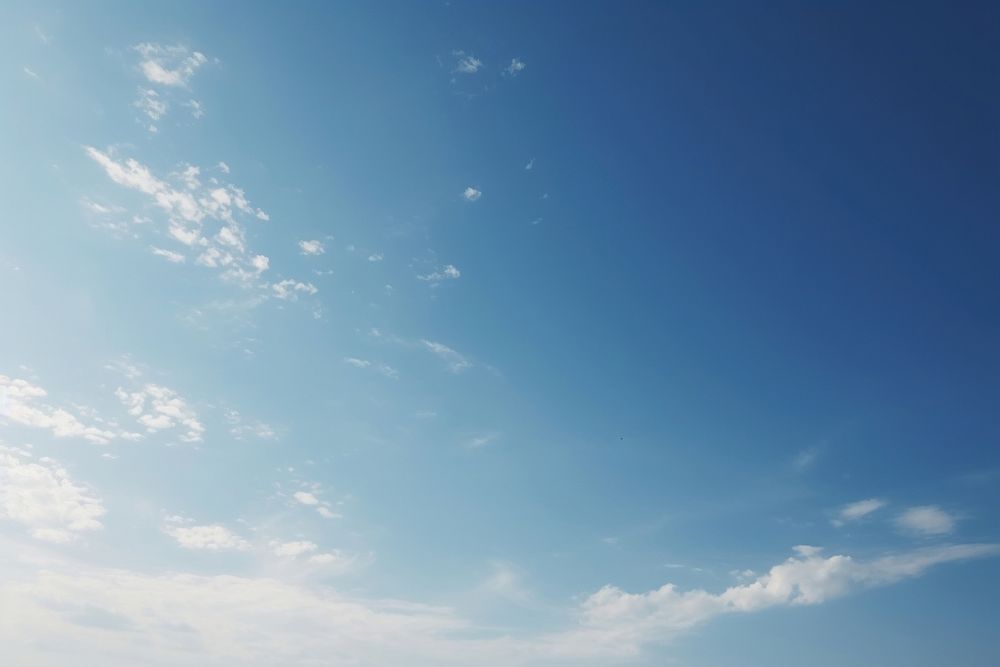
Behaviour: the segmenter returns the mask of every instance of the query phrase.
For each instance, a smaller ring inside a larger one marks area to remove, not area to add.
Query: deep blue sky
[[[991,3],[629,3],[41,3],[10,3],[0,31],[0,286],[0,529],[6,573],[0,583],[19,615],[0,609],[0,634],[24,665],[62,665],[83,655],[98,664],[305,664],[660,665],[996,665],[1000,654],[991,619],[999,584],[1000,260],[1000,9]]]

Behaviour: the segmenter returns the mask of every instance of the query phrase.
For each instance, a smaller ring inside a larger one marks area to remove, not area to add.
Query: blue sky
[[[995,5],[770,4],[424,3],[39,3],[8,3],[0,31],[0,183],[0,638],[16,665],[691,665],[996,665],[1000,658],[994,618],[1000,575],[998,431],[1000,302],[997,213],[1000,146]]]

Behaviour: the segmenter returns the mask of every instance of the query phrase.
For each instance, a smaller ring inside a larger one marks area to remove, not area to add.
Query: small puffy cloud
[[[318,290],[312,283],[305,283],[291,279],[287,279],[271,285],[272,291],[275,297],[284,300],[296,301],[300,293],[311,295],[317,294]]]
[[[132,47],[140,56],[139,68],[144,76],[150,83],[167,86],[180,87],[186,86],[197,70],[207,62],[207,57],[202,53],[195,51],[190,51],[185,47],[179,45],[171,46],[164,46],[154,43],[143,43]]]
[[[40,79],[40,76],[34,71],[25,65],[21,70],[29,77],[36,80]]]
[[[192,443],[202,442],[204,428],[195,412],[180,395],[173,390],[160,385],[149,383],[137,391],[129,392],[120,387],[116,389],[115,394],[133,417],[146,428],[147,432],[153,433],[161,430],[178,428],[181,432],[180,439],[185,442]]]
[[[191,113],[194,118],[199,119],[204,116],[204,108],[201,102],[195,99],[191,99],[184,105],[191,109]]]
[[[45,457],[36,460],[22,450],[0,446],[0,519],[17,523],[26,527],[34,538],[45,541],[61,543],[72,541],[82,532],[102,529],[100,519],[106,512],[100,499],[74,481],[66,470],[53,460]]]
[[[423,338],[420,342],[423,347],[437,356],[446,363],[450,372],[458,374],[472,367],[472,363],[463,355],[455,350],[441,343],[424,339]]]
[[[185,262],[185,256],[179,253],[154,246],[150,246],[153,255],[162,257],[172,263],[181,263]]]
[[[372,253],[367,258],[369,262],[381,262],[384,258],[383,253]]]
[[[870,498],[851,503],[844,506],[839,509],[836,516],[832,521],[833,525],[840,526],[846,523],[856,521],[882,508],[887,504],[884,500],[876,498]]]
[[[534,166],[535,160],[535,158],[531,158],[526,164],[524,168],[526,170],[532,170]]]
[[[932,505],[911,507],[902,512],[895,520],[896,527],[903,532],[923,536],[931,536],[948,534],[953,531],[957,521],[955,517],[939,507]]]
[[[311,493],[303,491],[298,491],[293,494],[294,499],[300,503],[309,506],[314,506],[320,503],[315,495]]]
[[[470,54],[467,54],[463,51],[453,51],[452,55],[456,57],[456,66],[452,72],[464,74],[475,74],[483,66],[483,62]]]
[[[198,525],[186,526],[169,523],[162,528],[164,533],[174,538],[180,546],[186,549],[216,551],[232,550],[245,551],[251,548],[251,544],[222,525]]]
[[[509,76],[515,76],[521,72],[526,68],[526,64],[522,61],[516,58],[513,58],[508,66],[503,71]]]
[[[461,277],[461,273],[459,269],[453,265],[449,264],[442,268],[427,274],[416,276],[419,280],[430,283],[433,286],[443,281],[450,280],[455,280]]]
[[[802,473],[806,472],[814,466],[818,460],[822,452],[821,446],[812,446],[801,450],[792,458],[792,466],[795,471]]]
[[[314,542],[302,540],[304,541],[296,541],[284,542],[272,541],[269,545],[273,554],[282,557],[296,557],[308,553],[316,551],[318,547]]]
[[[314,256],[323,254],[325,250],[324,244],[318,240],[300,240],[298,243],[302,255],[310,255]]]
[[[217,163],[217,168],[225,174],[229,174],[231,170],[228,164],[222,161]]]
[[[269,257],[262,255],[255,255],[251,260],[251,264],[258,273],[267,270],[269,267]]]
[[[464,200],[470,202],[474,202],[481,198],[482,192],[478,189],[469,185],[463,192],[462,196]]]

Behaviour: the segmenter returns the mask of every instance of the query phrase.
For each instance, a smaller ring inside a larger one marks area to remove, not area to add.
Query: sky
[[[816,3],[58,2],[4,2],[0,39],[0,627],[6,662],[22,666],[102,665],[601,666],[989,666],[1000,663],[995,611],[1000,589],[1000,271],[1000,76],[1000,12],[995,3]]]

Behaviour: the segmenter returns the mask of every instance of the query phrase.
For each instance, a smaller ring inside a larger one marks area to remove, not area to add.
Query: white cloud
[[[343,518],[341,514],[333,511],[326,505],[321,505],[316,508],[318,513],[324,518],[329,519],[336,519]]]
[[[671,584],[642,594],[629,594],[614,586],[606,586],[584,600],[579,609],[579,628],[548,636],[542,643],[548,647],[550,654],[567,658],[623,658],[637,656],[646,645],[666,643],[678,636],[723,614],[754,612],[777,606],[798,606],[813,605],[863,589],[887,585],[920,575],[934,565],[1000,554],[1000,545],[968,544],[918,550],[867,561],[858,561],[849,556],[837,555],[824,558],[816,547],[799,547],[796,554],[749,583],[730,587],[718,595],[700,589],[681,591]]]
[[[34,460],[25,451],[0,446],[0,519],[16,522],[25,526],[33,537],[45,541],[63,543],[75,539],[80,532],[102,529],[100,518],[106,513],[102,502],[84,487],[77,485],[66,470],[51,459],[45,458]]]
[[[475,74],[483,65],[482,61],[471,55],[467,55],[464,51],[453,51],[453,55],[457,58],[455,69],[453,70],[455,73],[470,74]]]
[[[312,256],[323,254],[325,250],[324,244],[318,240],[299,240],[298,245],[303,255],[314,255]]]
[[[217,163],[217,167],[225,174],[229,174],[231,170],[228,164],[222,161]]]
[[[186,259],[184,255],[173,251],[163,249],[155,246],[151,246],[152,253],[157,256],[163,257],[168,261],[174,263],[183,263]]]
[[[461,274],[460,270],[453,265],[449,264],[442,268],[425,275],[418,275],[417,278],[422,281],[431,283],[433,286],[443,281],[450,280],[454,280],[460,278]]]
[[[297,300],[299,292],[311,295],[317,294],[318,290],[312,283],[305,283],[289,279],[287,279],[271,285],[274,296],[283,300]]]
[[[0,375],[0,418],[21,425],[48,430],[56,437],[79,437],[96,444],[106,444],[119,437],[132,437],[133,435],[120,430],[112,422],[101,422],[103,427],[84,424],[79,418],[65,409],[48,405],[39,400],[47,396],[47,391],[23,379]]]
[[[251,544],[222,525],[200,525],[186,526],[169,523],[162,528],[163,532],[175,539],[180,546],[186,549],[217,551],[232,550],[245,551],[251,548]]]
[[[638,659],[647,647],[665,643],[720,616],[755,612],[776,607],[813,605],[863,589],[891,584],[922,575],[934,565],[999,555],[1000,545],[967,544],[912,551],[863,562],[841,555],[825,558],[807,549],[750,582],[716,594],[702,590],[681,591],[670,584],[642,594],[630,594],[610,585],[585,598],[576,610],[577,621],[569,629],[537,635],[476,626],[452,610],[409,601],[349,597],[322,585],[284,582],[274,577],[210,576],[186,573],[147,574],[51,560],[33,573],[21,568],[0,568],[0,598],[17,614],[8,614],[0,625],[0,641],[11,664],[43,664],[52,658],[42,647],[72,645],[75,662],[119,667],[149,663],[150,650],[163,665],[244,665],[365,664],[415,667],[529,665],[600,665]],[[499,563],[481,591],[524,598],[515,569]],[[348,557],[336,551],[310,555],[308,563],[333,567]],[[100,618],[99,628],[85,621]]]
[[[481,198],[483,192],[471,186],[469,186],[463,191],[462,195],[463,199],[470,202],[474,202]]]
[[[532,170],[535,162],[535,158],[531,158],[526,164],[524,168],[526,170]]]
[[[147,195],[153,204],[165,213],[167,233],[182,244],[201,250],[195,260],[198,265],[219,269],[224,279],[248,286],[252,285],[269,263],[266,256],[251,252],[246,243],[246,230],[237,218],[242,215],[266,220],[267,214],[252,206],[242,189],[232,184],[220,184],[214,177],[207,186],[199,180],[200,168],[186,164],[181,171],[170,174],[170,182],[155,176],[149,168],[134,159],[118,160],[108,153],[89,146],[84,148],[88,156],[103,168],[110,179],[120,185]],[[214,229],[205,229],[210,224]]]
[[[342,515],[332,510],[331,505],[328,501],[322,500],[313,493],[306,491],[298,491],[293,494],[294,501],[306,506],[315,508],[318,514],[324,518],[329,519],[337,519],[342,518]]]
[[[880,509],[886,505],[886,501],[876,498],[870,498],[851,503],[844,506],[839,509],[836,516],[833,520],[833,524],[839,526],[849,522],[856,521]]]
[[[22,69],[25,74],[31,78],[37,80],[41,77],[34,71],[25,65]]]
[[[190,51],[184,46],[164,46],[153,43],[143,43],[132,47],[140,56],[139,68],[147,80],[151,83],[167,86],[178,87],[186,86],[197,70],[207,62],[207,58],[202,53],[195,51]]]
[[[188,406],[187,402],[173,390],[156,384],[146,383],[139,391],[129,392],[121,388],[116,389],[115,394],[133,417],[151,433],[162,430],[177,428],[182,431],[179,437],[182,441],[192,443],[201,442],[205,430],[194,410]]]
[[[446,362],[449,370],[453,373],[460,373],[472,367],[472,364],[465,356],[444,344],[424,339],[420,341],[424,348],[431,352]]]
[[[896,517],[895,524],[901,531],[923,536],[941,535],[951,533],[954,529],[957,518],[935,505],[910,507]]]
[[[522,61],[516,58],[513,58],[510,64],[505,68],[504,72],[509,76],[515,76],[526,68],[526,64]]]
[[[314,494],[304,491],[300,491],[293,494],[294,499],[300,503],[305,505],[312,506],[319,504],[319,501]]]
[[[304,541],[296,541],[284,542],[272,541],[269,545],[273,554],[283,557],[296,557],[303,554],[312,552],[317,550],[318,546],[314,542],[302,540]]]
[[[476,659],[489,649],[489,643],[451,637],[471,626],[448,608],[389,599],[366,599],[344,595],[326,586],[282,582],[272,577],[213,576],[185,573],[150,574],[59,562],[26,576],[19,570],[0,571],[0,596],[7,611],[0,626],[0,640],[4,647],[4,662],[13,665],[39,665],[59,662],[107,667],[146,665],[204,667],[294,665],[405,665],[409,667],[432,667],[483,664]],[[52,651],[71,646],[72,654]]]
[[[162,99],[154,89],[139,88],[138,96],[133,105],[141,111],[153,122],[159,121],[167,112],[169,107],[166,101]],[[155,126],[150,126],[151,131],[156,131]]]
[[[384,258],[383,253],[372,253],[367,258],[369,262],[381,262]]]
[[[204,108],[201,102],[195,99],[191,99],[184,105],[191,109],[191,113],[194,118],[199,119],[204,116]]]

